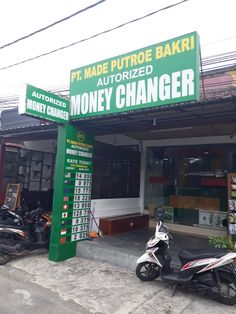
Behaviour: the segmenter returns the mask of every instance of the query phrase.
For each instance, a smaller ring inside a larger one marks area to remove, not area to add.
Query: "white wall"
[[[49,152],[54,153],[56,152],[56,148],[57,142],[56,140],[41,140],[37,141],[25,141],[23,144],[25,149],[34,150],[45,152]]]
[[[139,141],[130,137],[126,136],[122,134],[110,134],[112,135],[97,136],[96,135],[95,140],[101,142],[108,144],[115,145],[113,146],[128,145],[139,145]]]
[[[141,212],[140,203],[140,199],[138,198],[127,198],[123,199],[119,198],[120,199],[96,199],[91,201],[91,210],[93,214],[98,225],[99,225],[99,219],[105,217],[109,217],[128,214],[136,213],[140,213]],[[96,231],[97,229],[96,225],[93,220],[92,218],[91,221],[90,230],[92,230]]]

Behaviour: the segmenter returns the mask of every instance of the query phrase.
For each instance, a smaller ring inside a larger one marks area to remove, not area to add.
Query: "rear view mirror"
[[[156,213],[156,219],[157,221],[161,221],[164,222],[164,215],[165,213],[163,208],[158,207]]]

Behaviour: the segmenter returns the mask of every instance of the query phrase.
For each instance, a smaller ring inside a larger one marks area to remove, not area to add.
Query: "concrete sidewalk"
[[[146,243],[155,232],[155,228],[144,228],[109,236],[105,236],[99,239],[95,239],[91,241],[85,241],[77,243],[77,256],[80,257],[93,260],[110,263],[112,265],[117,266],[134,271],[136,267],[136,259],[145,252]],[[170,245],[170,254],[172,258],[172,266],[176,268],[180,267],[178,256],[179,251],[183,248],[205,248],[209,247],[208,240],[205,238],[194,237],[175,233],[171,233],[174,239],[174,245]]]
[[[38,255],[33,255],[12,261],[6,265],[0,267],[1,284],[0,303],[0,314],[27,314],[31,313],[58,314],[64,313],[69,314],[86,314],[90,313],[99,314],[190,314],[208,314],[212,313],[217,314],[236,314],[236,306],[231,307],[219,304],[212,300],[184,290],[177,290],[176,295],[171,298],[172,288],[168,286],[159,280],[151,282],[142,282],[135,276],[134,272],[107,264],[75,257],[63,262],[55,263],[48,260],[47,254],[42,254]]]

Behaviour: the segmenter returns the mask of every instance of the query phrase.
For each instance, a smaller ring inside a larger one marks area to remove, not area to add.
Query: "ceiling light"
[[[161,132],[176,131],[185,130],[189,130],[194,128],[192,125],[191,127],[187,127],[173,128],[160,129],[150,130],[149,132],[153,133],[156,132],[154,133]]]

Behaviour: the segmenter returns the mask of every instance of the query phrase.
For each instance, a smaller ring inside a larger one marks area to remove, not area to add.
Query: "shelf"
[[[228,237],[230,240],[235,242],[233,239],[233,238],[236,234],[236,189],[236,173],[228,173],[227,177],[228,197]]]

